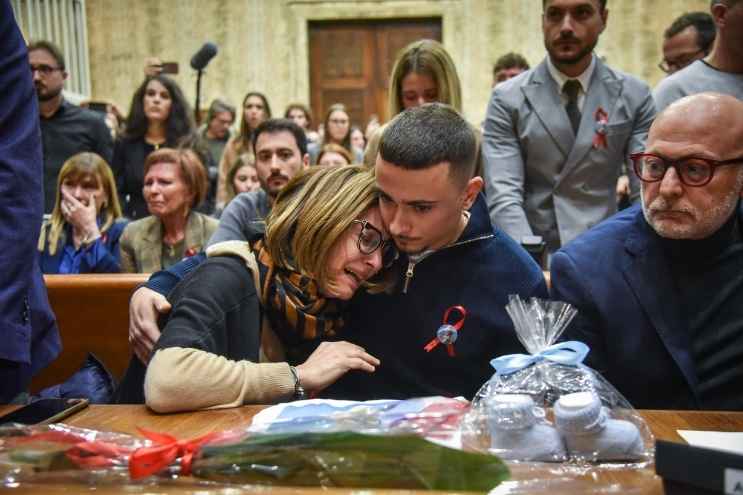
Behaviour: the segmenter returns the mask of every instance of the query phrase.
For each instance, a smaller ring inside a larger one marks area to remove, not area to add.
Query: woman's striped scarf
[[[341,314],[342,306],[340,301],[322,296],[315,280],[296,272],[276,267],[268,251],[261,240],[253,245],[261,274],[261,301],[272,328],[284,345],[288,347],[312,340],[335,337],[343,325],[343,319]]]

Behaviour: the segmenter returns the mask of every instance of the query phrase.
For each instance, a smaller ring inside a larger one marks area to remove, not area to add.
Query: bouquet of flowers
[[[108,478],[123,481],[143,479],[153,475],[186,476],[223,483],[302,486],[387,488],[488,491],[510,476],[508,469],[497,457],[486,453],[467,452],[428,441],[419,434],[443,430],[438,427],[447,421],[449,410],[440,414],[430,411],[422,417],[415,413],[398,410],[387,432],[372,434],[333,428],[317,431],[300,430],[286,431],[267,430],[263,433],[242,429],[211,433],[195,439],[184,441],[165,434],[139,430],[144,438],[77,428],[61,424],[42,426],[0,426],[0,478],[5,482],[71,480],[81,481]],[[456,426],[445,426],[443,431],[455,430]]]

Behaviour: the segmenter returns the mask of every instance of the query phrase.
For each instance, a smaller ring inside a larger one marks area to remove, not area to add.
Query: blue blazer
[[[43,205],[42,182],[42,151],[37,102],[29,68],[26,45],[16,23],[9,1],[1,0],[0,5],[0,327],[0,402],[5,402],[26,389],[33,374],[51,362],[60,353],[61,345],[54,317],[49,306],[46,290],[37,261],[37,242],[41,224]]]
[[[78,273],[120,273],[120,259],[119,240],[124,229],[127,224],[127,220],[117,220],[94,242],[80,254],[81,260]],[[69,227],[65,233],[61,235],[54,255],[49,254],[49,242],[45,246],[44,251],[40,253],[41,271],[46,274],[58,274],[63,257],[64,247],[71,243],[71,233]],[[45,224],[41,229],[48,228],[50,224]]]
[[[619,213],[580,236],[554,254],[551,263],[552,299],[569,302],[580,311],[562,339],[582,341],[591,347],[586,363],[601,373],[637,408],[660,409],[699,409],[698,384],[688,331],[679,311],[669,266],[663,253],[660,238],[646,222],[639,204]]]

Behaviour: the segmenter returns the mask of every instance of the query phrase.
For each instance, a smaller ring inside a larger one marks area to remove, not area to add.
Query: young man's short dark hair
[[[520,68],[526,70],[530,69],[530,66],[527,60],[520,54],[513,52],[509,52],[498,58],[493,68],[493,74],[496,75],[500,70],[511,68]]]
[[[606,5],[608,0],[598,0],[599,5],[602,11],[606,8]],[[543,8],[546,4],[547,0],[543,0]]]
[[[381,138],[379,153],[384,161],[402,168],[416,170],[425,169],[447,161],[450,165],[450,175],[465,182],[474,176],[477,154],[477,142],[473,128],[453,107],[440,103],[430,103],[415,108],[411,108],[399,114],[388,124]]]
[[[294,136],[296,143],[301,155],[304,156],[307,152],[307,140],[305,131],[291,120],[283,118],[274,118],[263,121],[253,132],[252,137],[252,142],[253,150],[256,150],[256,145],[259,135],[263,133],[267,133],[272,134],[285,131],[290,133]]]
[[[37,50],[44,50],[48,52],[55,60],[58,66],[62,71],[66,70],[65,60],[62,52],[58,46],[51,42],[46,40],[37,40],[29,43],[27,47],[27,51],[29,52]]]
[[[705,12],[692,12],[685,13],[677,18],[673,22],[664,32],[664,38],[668,39],[678,34],[689,26],[693,26],[697,32],[697,46],[706,53],[710,51],[716,35],[716,27],[713,19],[711,15]]]

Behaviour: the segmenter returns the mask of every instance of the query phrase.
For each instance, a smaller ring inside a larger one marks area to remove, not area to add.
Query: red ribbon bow
[[[594,114],[594,118],[596,122],[596,131],[593,140],[593,147],[596,149],[607,148],[608,144],[607,139],[607,135],[608,113],[601,107],[599,107]]]
[[[179,457],[181,457],[180,474],[186,476],[190,475],[193,459],[203,445],[227,437],[227,432],[212,432],[197,438],[187,441],[180,441],[168,434],[154,432],[140,428],[138,428],[139,433],[156,444],[150,447],[142,447],[133,452],[129,461],[129,471],[132,479],[141,479],[157,473],[169,466]]]
[[[428,352],[432,351],[435,348],[441,343],[446,345],[449,356],[453,357],[455,356],[454,347],[454,342],[456,341],[458,334],[462,327],[467,314],[465,308],[462,306],[458,305],[448,308],[446,311],[443,318],[443,324],[437,331],[436,336],[423,348]],[[450,314],[453,310],[460,311],[461,317],[455,324],[451,325],[448,322]]]

